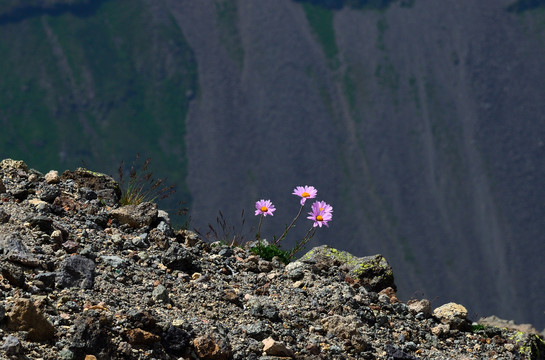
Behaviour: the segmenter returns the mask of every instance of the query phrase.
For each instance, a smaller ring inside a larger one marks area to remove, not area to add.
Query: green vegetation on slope
[[[321,45],[325,55],[329,62],[330,67],[335,68],[338,66],[337,59],[338,50],[335,37],[335,33],[333,25],[333,11],[327,9],[319,6],[308,3],[303,3],[302,5],[308,22],[311,28]]]
[[[79,11],[77,16],[69,11],[53,16],[46,13],[38,16],[34,12],[28,18],[2,25],[0,35],[0,60],[0,120],[4,129],[1,134],[0,154],[4,157],[20,158],[41,171],[52,169],[75,168],[83,162],[88,166],[114,173],[121,160],[131,161],[137,152],[154,159],[155,175],[176,174],[168,181],[178,184],[177,199],[189,201],[189,192],[186,185],[187,161],[184,138],[186,132],[185,119],[190,99],[197,93],[197,67],[192,52],[178,26],[169,13],[158,13],[141,1],[118,0],[105,2],[97,9],[84,16]]]

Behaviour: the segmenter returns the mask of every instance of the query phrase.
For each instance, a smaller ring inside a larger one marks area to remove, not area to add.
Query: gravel
[[[368,258],[378,268],[355,272],[355,266],[364,260],[351,257],[349,265],[346,257],[325,263],[316,254],[331,253],[334,249],[315,248],[287,266],[276,259],[270,262],[256,257],[244,248],[202,241],[191,231],[173,229],[166,213],[152,204],[121,208],[115,182],[105,175],[80,169],[46,177],[26,166],[9,166],[12,162],[3,162],[0,173],[5,190],[0,196],[0,358],[57,359],[151,359],[508,359],[542,359],[545,347],[539,334],[489,326],[472,326],[461,304],[447,304],[434,314],[427,299],[415,299],[406,305],[396,297],[391,269],[379,254]],[[45,322],[54,330],[33,336]],[[388,271],[388,282],[381,281],[381,268]]]

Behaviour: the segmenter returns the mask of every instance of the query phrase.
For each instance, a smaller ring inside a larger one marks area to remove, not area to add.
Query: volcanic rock
[[[24,244],[21,236],[17,233],[0,233],[0,248],[4,248],[4,253],[7,259],[7,260],[31,267],[35,267],[40,266],[41,262],[37,259],[28,250]]]
[[[43,187],[40,192],[40,199],[48,203],[53,203],[56,198],[61,195],[61,191],[57,187],[49,185]]]
[[[30,300],[26,299],[17,300],[8,316],[8,329],[14,331],[28,331],[28,339],[32,341],[42,341],[52,339],[55,335],[55,329],[53,326],[45,317],[34,305]]]
[[[0,267],[2,276],[13,286],[21,288],[25,287],[25,278],[24,269],[20,266],[13,264],[9,262],[1,262]]]
[[[78,255],[65,258],[61,263],[56,275],[56,287],[60,288],[73,287],[80,287],[84,289],[92,289],[94,284],[94,277],[95,265],[92,260]]]
[[[20,164],[18,169],[0,170],[8,189],[28,188],[28,199],[18,200],[8,194],[2,200],[0,208],[11,217],[0,225],[0,332],[3,336],[0,358],[86,359],[145,360],[199,359],[268,360],[284,358],[307,359],[455,359],[470,355],[475,358],[541,359],[545,349],[541,335],[487,325],[468,326],[470,321],[461,305],[440,307],[432,315],[428,300],[412,301],[406,304],[396,296],[392,270],[382,256],[358,257],[330,247],[318,246],[286,266],[277,260],[264,260],[242,247],[204,241],[198,234],[186,229],[169,232],[170,220],[164,214],[150,221],[139,221],[135,228],[111,215],[121,208],[117,196],[102,202],[99,192],[108,189],[115,193],[115,181],[87,170],[63,173],[58,183],[47,184],[44,177]],[[38,209],[42,189],[48,186],[61,192],[52,203]],[[153,204],[141,208],[133,207],[135,219],[146,217],[147,209],[157,209]],[[29,175],[35,175],[29,184]]]

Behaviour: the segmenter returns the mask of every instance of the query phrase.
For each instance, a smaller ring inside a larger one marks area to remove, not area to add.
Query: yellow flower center
[[[310,194],[308,192],[304,192],[300,195],[304,198],[306,198],[310,197]]]
[[[320,215],[319,214],[316,218],[317,221],[323,221],[323,217]]]
[[[320,208],[320,211],[323,211],[323,208]]]
[[[267,212],[268,210],[268,208],[264,206],[262,206],[260,210],[263,212]]]

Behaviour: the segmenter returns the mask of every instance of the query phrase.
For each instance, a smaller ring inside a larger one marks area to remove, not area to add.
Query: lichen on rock
[[[325,269],[332,266],[336,266],[347,275],[353,278],[359,279],[362,285],[369,290],[377,292],[385,288],[390,287],[396,290],[397,288],[394,281],[393,271],[391,267],[383,256],[379,254],[371,256],[357,257],[345,251],[338,250],[327,245],[323,245],[312,249],[305,254],[299,260],[303,262],[313,264],[319,269]]]

